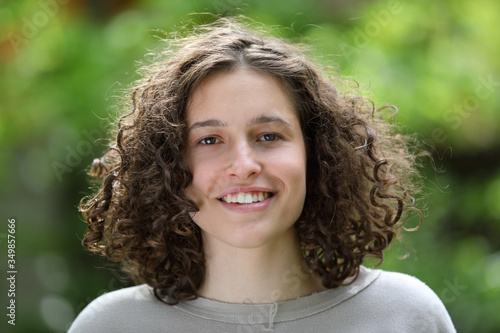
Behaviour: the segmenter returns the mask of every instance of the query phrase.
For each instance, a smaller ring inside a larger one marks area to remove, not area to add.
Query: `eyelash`
[[[266,133],[261,135],[260,135],[257,140],[257,141],[262,142],[273,142],[284,139],[280,135],[273,133]],[[213,136],[209,136],[201,139],[198,143],[202,145],[214,145],[219,143],[222,141],[218,138]]]
[[[215,137],[205,137],[199,141],[200,144],[205,145],[213,145],[220,142],[221,140]],[[215,142],[209,143],[206,141],[217,141]]]
[[[280,135],[273,133],[267,133],[260,136],[259,135],[258,141],[268,142],[272,142],[277,141],[283,139]],[[273,137],[273,139],[269,140],[259,140],[264,137]]]

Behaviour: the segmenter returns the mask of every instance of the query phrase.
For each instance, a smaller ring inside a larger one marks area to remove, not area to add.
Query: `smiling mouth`
[[[270,197],[271,197],[275,194],[271,192],[238,192],[240,193],[228,194],[217,200],[223,201],[228,203],[243,204],[250,204],[263,201]]]

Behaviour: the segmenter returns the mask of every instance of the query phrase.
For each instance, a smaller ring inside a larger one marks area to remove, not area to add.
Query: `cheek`
[[[200,173],[195,167],[194,169],[190,167],[192,178],[191,184],[187,187],[186,192],[186,196],[198,205],[200,204],[201,196],[203,190],[201,186],[204,182],[202,178],[203,178],[203,173]]]
[[[306,193],[306,165],[305,154],[299,153],[294,160],[290,164],[287,169],[289,170],[288,176],[290,180],[291,186],[290,184],[291,189],[296,197],[300,202],[304,201]]]
[[[197,204],[199,200],[197,199],[199,196],[198,191],[199,193],[198,184],[200,183],[199,179],[200,177],[198,168],[196,168],[197,163],[193,160],[192,156],[188,155],[186,159],[186,163],[188,167],[192,177],[191,183],[190,184],[187,188],[185,193],[188,198]]]
[[[198,195],[194,185],[191,183],[187,188],[185,192],[187,198],[194,202],[198,207],[199,205],[199,195]]]
[[[302,149],[298,149],[298,150],[290,152],[286,154],[282,154],[281,158],[276,160],[276,164],[275,164],[277,168],[281,168],[284,176],[288,178],[300,179],[305,178],[306,172],[306,160],[305,153]]]
[[[190,170],[192,175],[192,181],[186,191],[186,195],[198,205],[200,205],[206,198],[211,196],[214,191],[214,187],[218,182],[219,175],[222,174],[216,170],[214,165],[208,161],[203,161],[203,163],[198,163],[188,164]]]
[[[272,173],[285,187],[288,191],[292,193],[297,200],[301,200],[300,198],[305,196],[306,180],[306,168],[305,155],[300,151],[292,153],[282,154],[279,158],[269,159],[269,161],[273,161],[273,163],[268,165]]]

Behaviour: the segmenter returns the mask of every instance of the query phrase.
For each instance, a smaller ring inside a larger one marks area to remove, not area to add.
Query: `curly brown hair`
[[[350,89],[343,93],[338,89],[346,81],[332,75],[327,75],[296,46],[265,34],[235,20],[222,19],[213,24],[201,27],[191,36],[164,40],[168,45],[150,65],[144,67],[143,76],[132,89],[125,115],[120,118],[112,145],[104,157],[93,165],[91,174],[104,179],[96,196],[82,199],[80,208],[89,229],[82,244],[91,251],[100,253],[115,261],[120,261],[137,283],[146,283],[152,287],[157,298],[168,304],[195,298],[205,276],[205,262],[200,228],[193,221],[190,216],[199,209],[185,194],[193,178],[185,160],[187,136],[186,109],[191,93],[208,76],[216,71],[246,68],[270,75],[279,79],[290,94],[300,120],[307,152],[306,198],[302,213],[295,225],[305,261],[310,269],[321,277],[324,288],[340,287],[348,277],[357,277],[360,266],[366,257],[373,257],[383,261],[383,251],[398,234],[405,219],[403,212],[415,210],[413,196],[415,192],[415,156],[409,152],[407,137],[394,133],[394,126],[380,117],[375,107],[371,100],[359,96]]]

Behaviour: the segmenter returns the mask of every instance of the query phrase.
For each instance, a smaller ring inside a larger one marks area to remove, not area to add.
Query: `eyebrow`
[[[291,127],[291,125],[287,121],[282,118],[275,116],[260,116],[251,120],[250,124],[253,125],[272,123],[279,123]],[[215,119],[207,119],[209,120],[200,121],[196,122],[189,127],[188,131],[191,131],[197,128],[210,127],[226,127],[225,123],[219,120]]]
[[[208,127],[226,127],[226,126],[222,121],[214,119],[207,119],[209,120],[200,121],[196,122],[192,125],[189,127],[188,132],[189,132],[197,128]]]
[[[282,118],[275,116],[260,116],[258,117],[253,119],[251,122],[252,125],[263,124],[269,123],[273,123],[275,122],[280,123],[289,127],[291,127],[291,126],[287,121]]]

